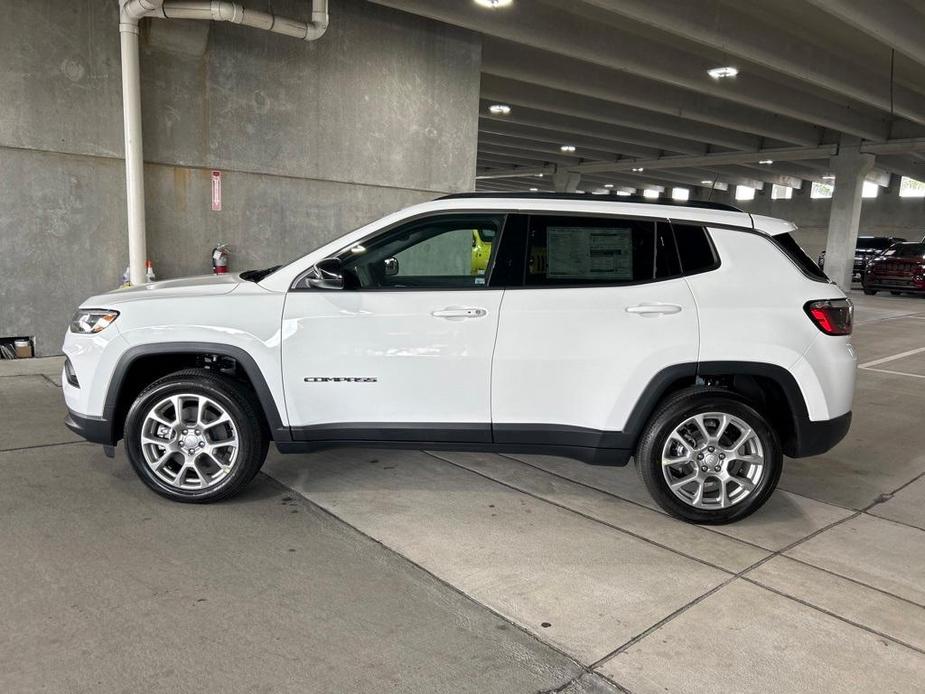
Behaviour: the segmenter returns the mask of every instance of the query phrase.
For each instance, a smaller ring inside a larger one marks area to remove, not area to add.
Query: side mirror
[[[385,276],[394,276],[398,274],[399,270],[399,262],[395,257],[390,257],[383,260],[384,266],[384,272]]]
[[[308,286],[317,289],[331,290],[344,288],[344,283],[342,261],[337,258],[327,258],[320,261],[313,267],[311,272],[307,277]]]

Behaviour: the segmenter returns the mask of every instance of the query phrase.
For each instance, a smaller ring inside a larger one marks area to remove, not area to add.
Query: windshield
[[[894,241],[888,237],[858,237],[856,249],[867,250],[884,250],[890,247]]]
[[[900,258],[917,258],[925,256],[925,243],[904,243],[897,244],[888,250],[882,255],[886,256]]]

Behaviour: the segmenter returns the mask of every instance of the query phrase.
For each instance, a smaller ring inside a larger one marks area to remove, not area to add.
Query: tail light
[[[831,300],[820,300],[808,302],[804,307],[805,312],[819,329],[827,335],[850,335],[852,331],[853,315],[853,306],[848,299],[833,299]]]

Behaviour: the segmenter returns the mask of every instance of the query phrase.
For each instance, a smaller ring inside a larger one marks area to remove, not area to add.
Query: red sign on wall
[[[211,207],[212,211],[221,211],[222,207],[222,195],[221,180],[222,176],[221,171],[213,170],[211,173]]]

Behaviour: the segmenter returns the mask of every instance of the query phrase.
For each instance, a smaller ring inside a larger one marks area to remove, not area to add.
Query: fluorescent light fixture
[[[714,79],[732,78],[738,74],[737,68],[730,66],[723,66],[710,69],[707,71],[708,75]]]
[[[476,4],[486,8],[495,9],[501,8],[509,6],[513,3],[513,0],[475,0]]]
[[[543,173],[539,173],[535,175],[537,176],[535,177],[542,178],[543,178],[544,174]]]
[[[714,183],[714,181],[712,180],[702,180],[701,183],[703,185],[708,185],[712,186]]]
[[[606,184],[604,184],[604,188],[611,189],[614,187],[614,184],[610,183]]]
[[[835,180],[835,176],[830,174],[826,174],[821,177],[824,180]]]
[[[758,164],[763,165],[770,165],[774,163],[774,160],[768,159],[758,160]]]
[[[633,167],[632,170],[632,172],[640,173],[644,171],[644,167]]]
[[[633,194],[628,191],[624,190],[618,190],[616,194],[619,196],[630,196]]]
[[[489,113],[496,115],[509,115],[511,112],[511,106],[504,104],[493,104],[489,106]]]
[[[532,187],[528,189],[530,190],[528,191],[533,192],[538,192],[538,188],[534,187]]]
[[[567,153],[575,152],[576,148],[574,145],[573,145],[563,144],[565,145],[561,145],[560,150]]]

